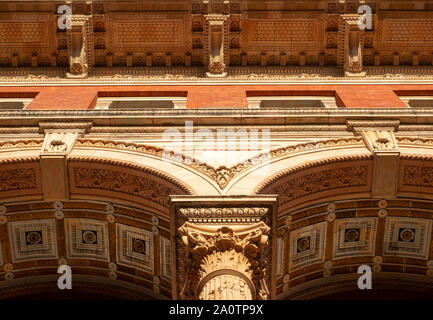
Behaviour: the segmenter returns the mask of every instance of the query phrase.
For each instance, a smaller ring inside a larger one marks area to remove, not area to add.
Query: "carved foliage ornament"
[[[200,298],[204,299],[217,298],[223,299],[224,295],[220,295],[205,286],[207,282],[220,275],[234,276],[230,278],[218,279],[230,290],[234,287],[250,287],[251,296],[254,299],[267,299],[268,291],[264,279],[266,272],[266,268],[262,263],[263,248],[267,244],[270,231],[269,227],[262,221],[248,228],[248,232],[240,233],[229,227],[225,226],[211,232],[188,222],[178,229],[178,233],[187,250],[188,256],[186,282],[181,294],[186,298],[193,299]],[[238,296],[234,297],[247,299],[250,295],[246,292],[242,297]],[[206,287],[206,292],[202,292],[203,287]]]
[[[153,201],[163,206],[168,207],[168,195],[177,193],[175,191],[150,179],[146,179],[141,177],[121,172],[103,169],[85,168],[76,167],[73,172],[75,186],[79,188],[100,189],[124,193],[136,196],[144,199]]]

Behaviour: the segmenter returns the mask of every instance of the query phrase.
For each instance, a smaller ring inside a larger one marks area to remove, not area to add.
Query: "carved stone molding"
[[[353,131],[354,135],[360,135],[362,130],[363,131],[379,130],[386,131],[392,131],[396,132],[399,128],[400,122],[399,120],[346,120],[347,130]]]
[[[211,197],[193,197],[171,196],[172,205],[171,209],[175,215],[171,227],[174,237],[173,254],[176,267],[173,271],[173,297],[183,299],[269,299],[273,294],[271,283],[274,265],[271,260],[273,244],[273,227],[275,219],[275,196],[262,196],[240,197],[235,198],[219,196]]]

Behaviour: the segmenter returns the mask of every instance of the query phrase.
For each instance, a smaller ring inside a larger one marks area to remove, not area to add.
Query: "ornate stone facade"
[[[431,292],[433,281],[432,205],[433,195],[433,54],[432,19],[433,5],[430,1],[362,0],[274,1],[243,0],[79,1],[56,2],[43,0],[34,2],[0,1],[0,297],[41,296],[56,289],[58,265],[67,264],[73,269],[74,286],[92,295],[139,299],[309,299],[347,292],[356,295],[359,265],[371,266],[375,288]]]

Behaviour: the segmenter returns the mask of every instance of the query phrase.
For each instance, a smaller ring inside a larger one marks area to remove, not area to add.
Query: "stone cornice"
[[[69,118],[74,117],[75,122],[93,121],[93,128],[101,124],[105,125],[108,118],[112,126],[133,124],[135,126],[141,125],[156,126],[166,124],[182,126],[193,117],[203,125],[221,125],[221,118],[225,118],[225,126],[233,125],[237,126],[244,125],[250,126],[252,120],[256,126],[263,125],[311,125],[312,120],[308,117],[314,117],[314,124],[330,124],[334,125],[345,124],[347,120],[362,120],[366,118],[381,120],[400,120],[401,125],[415,124],[419,125],[433,123],[433,111],[429,109],[389,108],[378,109],[364,108],[306,109],[290,109],[268,110],[237,108],[197,108],[199,109],[141,110],[126,110],[122,111],[110,110],[35,110],[13,111],[0,111],[0,126],[38,126],[40,121],[57,121],[61,118]]]

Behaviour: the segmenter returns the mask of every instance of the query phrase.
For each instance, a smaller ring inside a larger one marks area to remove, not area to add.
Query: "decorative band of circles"
[[[327,269],[331,269],[333,264],[332,261],[326,261],[324,264],[324,268]]]
[[[290,278],[289,274],[285,274],[283,278],[283,283],[288,283],[290,279]]]
[[[6,224],[8,220],[6,216],[2,215],[0,217],[0,225]]]
[[[323,276],[326,278],[331,276],[331,271],[329,268],[327,271],[326,269],[323,273]]]
[[[287,283],[283,285],[283,292],[287,292],[289,289],[289,284]]]
[[[433,268],[433,260],[429,260],[427,263],[427,267],[432,268]]]
[[[109,278],[115,280],[117,279],[117,273],[114,271],[110,271],[109,274]]]
[[[159,218],[156,216],[152,216],[152,223],[157,226],[159,225]]]
[[[108,222],[111,223],[115,223],[115,216],[112,214],[108,214],[107,217]]]
[[[382,270],[382,266],[378,264],[373,265],[373,269],[372,267],[373,272],[380,272]]]
[[[7,272],[11,272],[13,269],[13,265],[10,263],[6,263],[4,266],[4,271]]]
[[[68,263],[68,262],[66,258],[60,258],[58,261],[59,265],[67,265]]]
[[[159,235],[159,228],[157,226],[153,226],[152,229],[152,231],[155,236]]]
[[[56,210],[54,214],[55,218],[59,220],[64,219],[64,215],[63,211],[59,210]]]
[[[7,208],[4,206],[0,206],[0,214],[5,214],[7,212]]]
[[[153,281],[154,285],[159,285],[160,283],[160,278],[158,276],[154,276]]]
[[[432,277],[433,277],[433,268],[431,268],[427,269],[427,273],[426,271],[427,276]]]
[[[106,211],[109,215],[110,214],[114,213],[115,210],[113,205],[109,204],[108,203],[106,207]]]
[[[378,216],[381,218],[383,218],[387,216],[387,210],[382,208],[383,209],[379,209],[378,212]]]
[[[382,199],[378,201],[378,207],[383,209],[387,207],[388,204],[386,200]]]
[[[336,214],[333,212],[332,212],[328,214],[327,219],[330,223],[331,222],[335,220],[336,218]]]
[[[12,280],[14,278],[14,274],[11,272],[9,272],[5,274],[5,280]]]
[[[380,256],[376,256],[373,258],[373,262],[376,264],[382,264],[383,258]]]
[[[62,210],[63,208],[63,203],[59,201],[57,201],[53,203],[54,209],[57,210]]]
[[[327,207],[327,210],[330,214],[330,212],[334,212],[336,208],[335,204],[333,203],[329,203]]]

